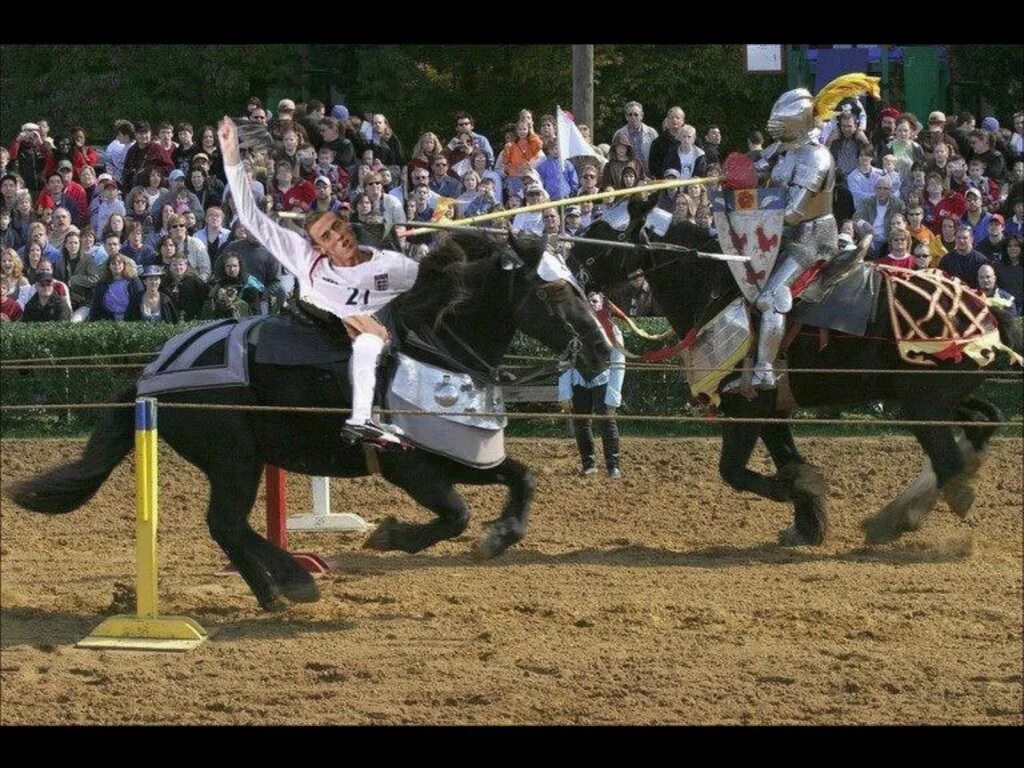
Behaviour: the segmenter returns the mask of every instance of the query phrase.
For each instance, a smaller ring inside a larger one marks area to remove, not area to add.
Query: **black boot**
[[[612,418],[603,420],[601,424],[602,444],[608,478],[614,480],[621,478],[622,474],[620,466],[620,442],[616,421]],[[615,416],[615,408],[609,407],[605,410],[607,415]]]
[[[574,419],[573,423],[577,445],[582,465],[580,475],[585,476],[596,474],[595,447],[589,419]]]

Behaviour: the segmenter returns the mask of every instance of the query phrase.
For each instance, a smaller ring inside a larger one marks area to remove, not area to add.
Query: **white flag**
[[[601,159],[597,152],[583,137],[577,126],[567,113],[558,106],[556,108],[560,167],[564,169],[565,161],[573,157],[584,156],[590,156]]]

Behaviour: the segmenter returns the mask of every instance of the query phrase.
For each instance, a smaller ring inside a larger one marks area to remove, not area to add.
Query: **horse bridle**
[[[534,294],[543,301],[549,313],[559,319],[570,336],[567,346],[557,357],[554,363],[548,363],[531,368],[517,376],[491,365],[442,318],[436,326],[479,367],[470,367],[463,363],[450,352],[449,348],[433,329],[427,328],[408,332],[403,344],[430,353],[451,370],[466,374],[485,384],[496,386],[512,383],[522,385],[574,367],[583,345],[580,335],[572,325],[553,308],[550,290],[559,291],[557,284],[542,280],[534,269],[530,279],[531,284],[514,306],[512,315],[514,324],[519,327],[517,319],[525,310],[527,304]],[[502,254],[502,266],[507,275],[509,304],[514,297],[516,272],[526,264],[510,249],[511,255]],[[565,290],[573,290],[566,281]]]
[[[554,362],[528,369],[514,380],[518,384],[523,384],[574,368],[577,359],[583,347],[583,342],[579,333],[566,318],[555,309],[555,305],[561,302],[565,292],[571,292],[579,289],[567,280],[545,281],[534,271],[530,277],[531,285],[513,309],[513,321],[519,326],[517,319],[524,310],[532,292],[541,299],[548,314],[558,319],[570,337],[565,349],[558,354]],[[511,298],[514,275],[510,270],[509,278]]]

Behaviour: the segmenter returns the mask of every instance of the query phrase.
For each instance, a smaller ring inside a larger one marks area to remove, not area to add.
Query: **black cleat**
[[[346,423],[341,435],[350,442],[369,442],[385,447],[398,447],[402,445],[402,440],[390,430],[372,421],[367,421],[361,424],[355,423]]]

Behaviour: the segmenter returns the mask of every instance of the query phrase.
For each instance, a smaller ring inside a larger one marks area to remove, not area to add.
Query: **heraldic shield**
[[[723,253],[751,257],[748,262],[727,262],[745,298],[751,302],[755,300],[771,274],[780,248],[785,212],[785,191],[777,188],[721,190],[713,194],[713,214]]]

